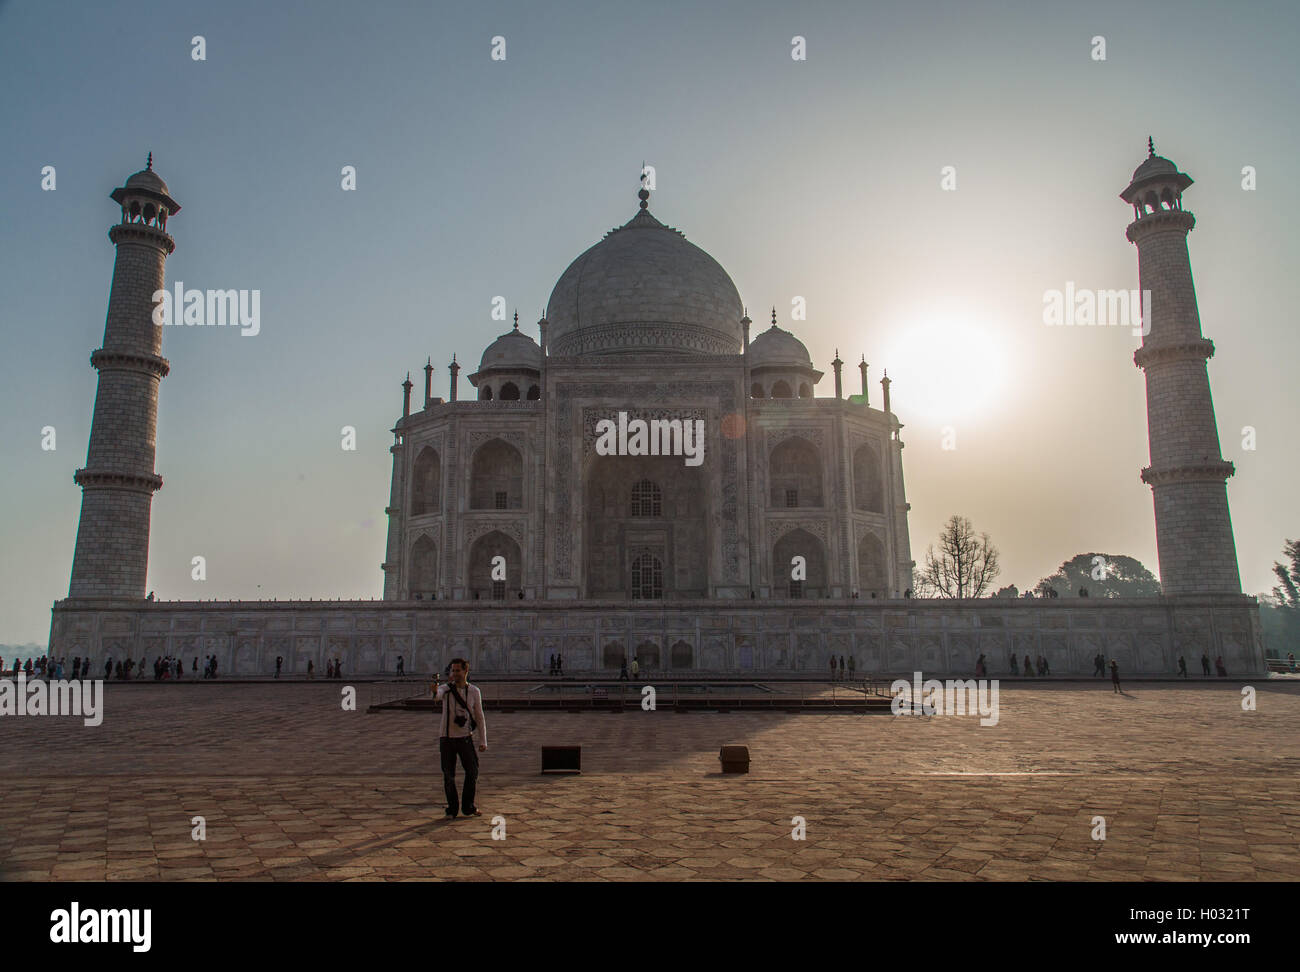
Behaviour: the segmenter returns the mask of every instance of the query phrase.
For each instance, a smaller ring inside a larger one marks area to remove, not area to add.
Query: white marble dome
[[[548,353],[556,355],[669,353],[737,354],[741,351],[743,306],[736,287],[726,272],[707,252],[687,241],[680,232],[659,222],[643,208],[628,223],[614,230],[574,260],[559,279],[547,303]]]
[[[534,339],[520,331],[516,320],[514,329],[500,336],[487,347],[481,359],[479,373],[485,373],[492,370],[505,371],[540,371],[542,355],[541,349]]]
[[[746,353],[750,361],[751,367],[770,366],[785,366],[799,368],[811,368],[811,359],[805,345],[790,332],[782,329],[773,323],[769,329],[761,333],[752,340]]]

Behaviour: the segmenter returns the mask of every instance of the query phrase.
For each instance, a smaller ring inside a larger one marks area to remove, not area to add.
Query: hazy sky
[[[651,212],[712,254],[732,276],[756,323],[776,309],[826,373],[816,392],[833,395],[830,361],[838,347],[851,393],[865,352],[875,381],[887,367],[903,431],[913,557],[919,562],[949,513],[967,514],[1003,551],[1003,583],[1028,586],[1080,551],[1130,554],[1157,571],[1151,493],[1137,478],[1147,456],[1144,386],[1128,328],[1051,328],[1042,323],[1045,289],[1138,287],[1136,249],[1123,238],[1132,211],[1118,198],[1154,135],[1157,149],[1196,179],[1183,201],[1199,220],[1189,242],[1204,331],[1218,346],[1209,367],[1224,456],[1238,466],[1228,492],[1246,591],[1268,590],[1284,538],[1295,537],[1297,331],[1287,294],[1300,254],[1294,231],[1300,4],[1175,2],[729,3],[78,3],[0,2],[0,456],[0,642],[46,641],[51,601],[66,596],[81,496],[71,474],[84,463],[96,384],[87,356],[101,344],[114,253],[105,233],[118,217],[108,195],[152,153],[182,210],[168,225],[177,242],[166,276],[189,287],[261,289],[261,334],[246,338],[233,329],[166,329],[163,351],[173,369],[162,383],[148,586],[162,599],[381,595],[393,421],[400,415],[402,376],[434,358],[434,395],[445,395],[452,352],[473,372],[485,345],[509,326],[490,319],[491,298],[503,295],[532,333],[556,279],[577,254],[634,213],[642,160],[657,168]],[[340,168],[357,166],[358,192],[340,190]],[[207,557],[208,581],[190,581],[190,558]],[[792,297],[807,298],[808,321],[790,323]],[[341,426],[358,428],[358,451],[340,449]],[[43,165],[57,167],[57,190],[40,190]],[[791,60],[792,36],[807,37],[807,61]],[[206,38],[206,62],[191,60],[192,36]],[[57,450],[40,449],[44,425],[57,428]],[[1242,190],[1242,167],[1257,168],[1258,190]],[[940,188],[943,166],[956,167],[957,191]],[[506,60],[489,58],[494,35],[506,38]],[[1092,60],[1093,36],[1106,37],[1106,60]],[[1256,428],[1257,449],[1242,449],[1242,427]]]

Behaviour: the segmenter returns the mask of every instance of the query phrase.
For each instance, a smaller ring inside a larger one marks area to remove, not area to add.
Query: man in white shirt
[[[466,816],[480,816],[475,800],[478,771],[478,757],[474,747],[477,741],[479,752],[487,750],[486,728],[480,690],[467,682],[469,664],[464,658],[454,658],[450,665],[450,681],[441,685],[436,673],[432,683],[437,698],[443,702],[440,726],[440,755],[447,805],[445,814],[448,819],[455,818],[459,812]],[[458,755],[465,774],[463,797],[458,798],[455,780],[456,759]]]

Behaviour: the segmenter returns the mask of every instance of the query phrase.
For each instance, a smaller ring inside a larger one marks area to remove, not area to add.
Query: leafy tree
[[[1284,606],[1294,610],[1300,610],[1300,541],[1286,540],[1283,549],[1284,554],[1290,562],[1286,565],[1275,562],[1272,570],[1279,580],[1279,585],[1273,589],[1273,597]]]
[[[1034,590],[1039,596],[1048,597],[1053,589],[1061,596],[1080,596],[1080,589],[1086,589],[1088,597],[1114,598],[1119,597],[1156,597],[1162,594],[1159,582],[1147,568],[1134,558],[1123,555],[1083,553],[1065,562],[1052,574],[1039,581]]]
[[[1269,655],[1284,658],[1288,652],[1300,652],[1300,541],[1288,540],[1284,543],[1283,552],[1288,564],[1274,563],[1273,570],[1279,581],[1270,595],[1259,595],[1261,631]]]
[[[948,520],[938,539],[939,549],[937,553],[933,544],[928,548],[920,579],[925,589],[934,592],[928,596],[958,599],[983,597],[1000,571],[999,554],[987,533],[977,535],[969,518],[954,514]]]
[[[1020,597],[1020,592],[1016,586],[1012,584],[999,589],[994,596],[1000,598],[1016,598]]]

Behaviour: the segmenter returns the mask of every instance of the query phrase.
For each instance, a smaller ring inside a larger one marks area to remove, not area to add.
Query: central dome
[[[743,307],[735,285],[722,267],[706,252],[687,241],[680,232],[659,222],[643,208],[628,223],[614,230],[574,260],[557,282],[547,306],[549,352],[558,355],[661,353],[739,354],[742,342],[741,322]]]

